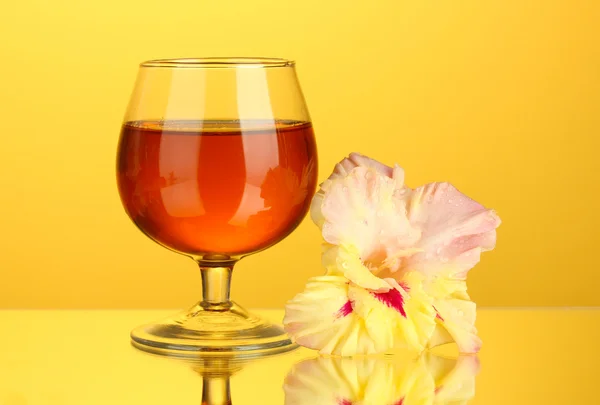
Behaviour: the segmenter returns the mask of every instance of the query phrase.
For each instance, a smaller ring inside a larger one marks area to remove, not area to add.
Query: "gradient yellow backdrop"
[[[0,174],[0,307],[110,308],[125,307],[184,307],[199,298],[201,280],[193,262],[154,244],[135,228],[121,207],[115,184],[115,154],[120,124],[140,61],[163,57],[224,56],[277,56],[295,59],[317,135],[321,168],[320,179],[324,179],[334,164],[350,151],[360,151],[388,163],[399,162],[406,170],[410,186],[447,179],[475,199],[497,210],[504,222],[499,231],[497,250],[487,254],[471,274],[470,289],[480,305],[600,305],[598,259],[600,144],[600,1],[591,0],[416,1],[262,0],[245,1],[67,0],[26,0],[3,3],[0,27]],[[307,219],[294,234],[272,249],[241,261],[234,275],[233,298],[250,307],[279,307],[302,287],[306,278],[320,273],[319,235],[315,226]]]

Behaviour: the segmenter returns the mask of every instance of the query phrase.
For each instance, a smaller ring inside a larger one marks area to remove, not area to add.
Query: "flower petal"
[[[420,232],[411,226],[406,215],[405,200],[398,195],[394,180],[382,175],[372,168],[356,167],[345,177],[336,179],[332,181],[329,189],[323,197],[322,206],[322,213],[324,220],[322,231],[324,239],[331,244],[337,245],[346,244],[356,246],[359,250],[362,261],[377,260],[382,261],[387,254],[412,245],[420,238]]]
[[[346,333],[351,326],[352,320],[346,306],[348,302],[348,282],[344,277],[334,276],[323,276],[309,279],[305,291],[295,296],[285,307],[284,328],[291,338],[301,345],[313,349],[320,350],[333,340],[337,340]]]
[[[398,347],[422,351],[435,326],[435,314],[429,297],[422,292],[420,275],[409,272],[398,289],[390,287],[388,293],[377,293],[347,282],[344,277],[336,276],[317,277],[310,279],[305,291],[287,303],[283,327],[293,340],[306,347],[318,350],[323,354],[333,354],[345,356],[360,354],[382,353]]]
[[[362,321],[353,310],[349,311],[348,304],[353,308],[354,304],[348,296],[348,282],[344,277],[324,276],[310,279],[305,291],[299,294],[286,304],[286,312],[283,323],[286,331],[294,341],[303,346],[318,350],[323,354],[333,354],[345,356],[350,356],[356,354],[369,354],[383,352],[389,350],[393,342],[388,342],[383,339],[374,341],[363,325]]]
[[[354,152],[349,155],[348,157],[337,163],[332,174],[320,186],[320,188],[313,198],[310,210],[311,218],[320,229],[325,221],[322,212],[322,206],[324,194],[330,189],[331,185],[334,180],[346,177],[354,168],[359,167],[372,168],[382,175],[389,177],[394,177],[396,182],[403,184],[404,176],[403,170],[399,167],[394,169],[364,155]]]
[[[390,289],[390,285],[382,279],[376,276],[362,263],[358,249],[352,245],[343,245],[339,246],[331,245],[325,245],[325,250],[322,256],[322,261],[324,266],[330,275],[342,275],[355,284],[361,287],[372,290],[384,292]]]
[[[392,177],[393,172],[392,168],[376,160],[356,152],[352,152],[349,156],[345,161],[350,161],[356,166],[373,168],[383,175],[390,177]]]
[[[432,306],[431,298],[425,294],[422,288],[422,277],[417,273],[406,273],[399,286],[391,289],[387,292],[381,293],[366,290],[357,286],[349,285],[348,297],[353,303],[354,313],[361,318],[368,335],[376,342],[378,347],[403,348],[411,350],[423,351],[435,327],[435,311]]]
[[[454,302],[447,300],[442,301],[434,300],[436,310],[439,306],[438,315],[436,318],[437,323],[436,327],[428,344],[428,347],[433,347],[448,343],[456,342],[460,353],[465,354],[470,354],[477,353],[480,349],[482,344],[481,340],[477,335],[477,331],[474,325],[474,320],[467,319],[475,316],[475,305],[472,301],[457,300]]]
[[[423,250],[408,259],[404,265],[407,269],[420,271],[430,275],[449,267],[457,269],[457,274],[464,276],[480,259],[480,253],[494,248],[496,237],[495,229],[499,226],[500,220],[494,211],[487,209],[458,191],[455,187],[448,183],[432,183],[413,190],[408,197],[408,217],[411,224],[422,230],[421,239],[416,246]]]
[[[434,300],[434,305],[439,315],[436,319],[439,325],[441,325],[457,344],[461,353],[476,353],[480,350],[482,343],[481,339],[477,336],[477,330],[475,326],[476,310],[476,304],[471,301],[452,298],[450,299]],[[436,328],[430,342],[431,345],[441,344],[443,340],[442,337],[447,335],[443,332]]]
[[[466,280],[452,276],[453,270],[449,269],[438,276],[427,278],[424,283],[424,288],[427,294],[433,298],[433,305],[437,313],[436,319],[437,325],[428,344],[431,347],[455,341],[461,353],[477,353],[481,346],[481,340],[477,335],[477,330],[475,326],[476,314],[476,305],[471,301],[467,291]]]
[[[383,221],[379,220],[383,215],[385,208],[391,208],[394,189],[394,183],[390,178],[380,175],[373,169],[359,167],[352,170],[348,176],[334,180],[324,197],[322,207],[322,212],[326,222],[322,230],[324,239],[329,243],[337,245],[344,244],[351,244],[359,248],[361,256],[366,257],[376,248],[379,234]]]
[[[324,192],[319,189],[313,197],[311,202],[310,209],[310,214],[311,218],[316,225],[321,229],[325,221],[325,219],[322,213],[322,205],[324,196]]]

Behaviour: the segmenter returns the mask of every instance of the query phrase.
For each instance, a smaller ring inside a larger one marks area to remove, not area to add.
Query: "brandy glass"
[[[289,350],[295,347],[281,327],[269,323],[251,314],[230,299],[230,281],[234,266],[241,258],[274,245],[293,231],[307,213],[317,183],[317,151],[312,126],[292,61],[272,58],[198,58],[154,60],[142,63],[122,128],[118,149],[117,178],[120,197],[127,213],[138,228],[151,239],[169,249],[192,258],[199,265],[202,281],[202,300],[187,311],[164,320],[135,328],[130,335],[136,347],[155,353],[185,356],[201,353],[259,355]]]

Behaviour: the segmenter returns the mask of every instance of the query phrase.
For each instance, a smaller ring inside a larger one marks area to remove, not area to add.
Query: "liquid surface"
[[[129,216],[142,231],[156,241],[174,250],[195,256],[216,255],[241,256],[267,247],[281,240],[298,225],[307,212],[317,181],[317,160],[315,140],[311,124],[292,121],[258,121],[144,121],[128,122],[123,126],[119,147],[117,166],[118,187],[123,204]]]

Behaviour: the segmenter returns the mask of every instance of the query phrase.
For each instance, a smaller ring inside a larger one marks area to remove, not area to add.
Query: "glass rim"
[[[198,69],[215,68],[262,68],[285,67],[291,67],[295,66],[295,61],[282,58],[260,57],[203,57],[201,58],[179,58],[157,59],[145,61],[140,63],[140,67],[169,68],[194,68]]]

